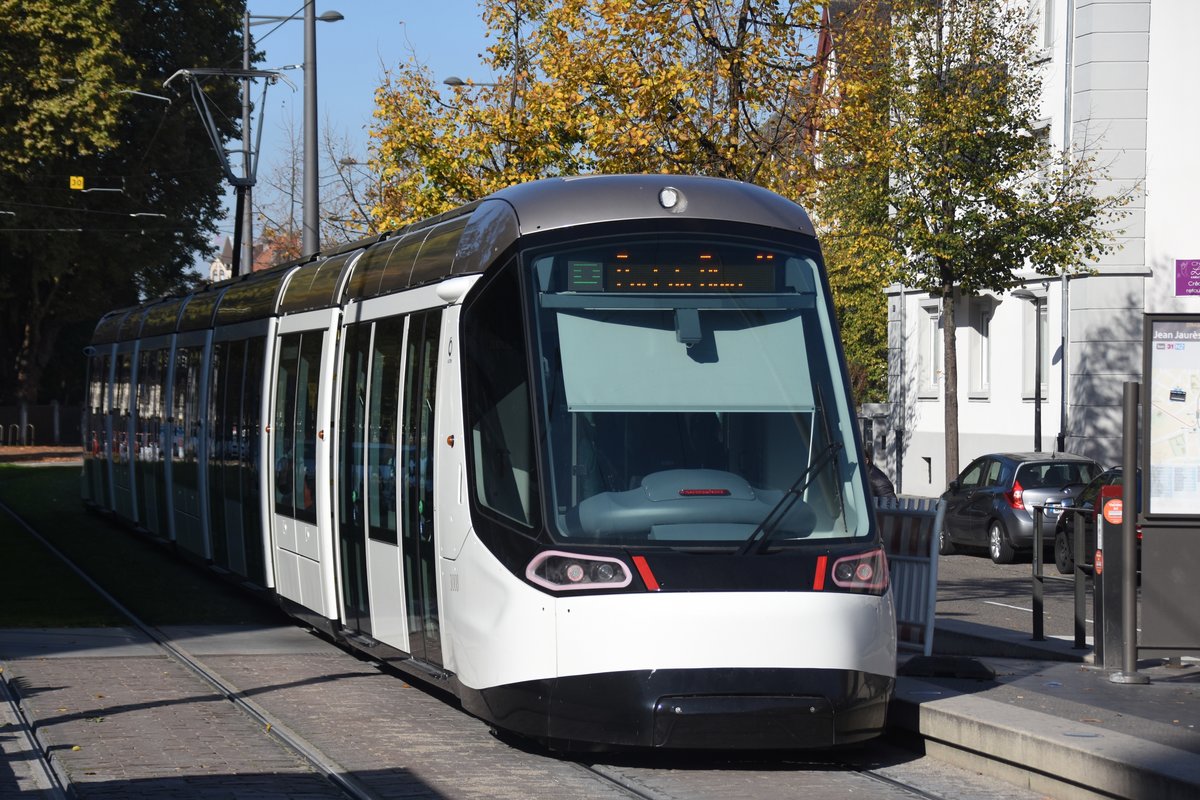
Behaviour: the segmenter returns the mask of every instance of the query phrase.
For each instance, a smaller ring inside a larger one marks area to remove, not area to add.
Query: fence
[[[0,406],[0,445],[26,445],[77,444],[81,442],[81,408],[77,406],[63,406],[58,404],[28,405],[23,409],[19,406]]]
[[[919,651],[928,656],[932,654],[937,587],[937,542],[944,515],[944,503],[935,498],[875,498],[876,514],[884,547],[889,561],[890,579],[896,605],[898,644],[902,648]]]

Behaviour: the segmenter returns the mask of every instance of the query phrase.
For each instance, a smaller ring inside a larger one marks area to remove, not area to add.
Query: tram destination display
[[[725,263],[714,254],[700,254],[695,261],[665,262],[652,262],[636,260],[620,253],[612,260],[595,260],[573,259],[567,262],[567,291],[584,293],[668,293],[735,292],[761,293],[778,291],[778,265],[774,253],[756,253],[752,262]]]

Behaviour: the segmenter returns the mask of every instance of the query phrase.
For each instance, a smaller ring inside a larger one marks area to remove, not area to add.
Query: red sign
[[[1121,525],[1123,517],[1123,500],[1119,498],[1114,498],[1106,501],[1103,506],[1103,515],[1106,522],[1113,525]]]

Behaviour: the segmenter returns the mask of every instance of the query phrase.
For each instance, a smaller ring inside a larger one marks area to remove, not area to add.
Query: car
[[[1033,506],[1047,506],[1043,519],[1043,532],[1047,546],[1052,541],[1058,519],[1058,509],[1068,502],[1101,471],[1100,465],[1086,457],[1065,453],[1012,452],[987,454],[974,459],[950,484],[941,497],[945,504],[944,524],[939,534],[939,554],[952,555],[960,546],[985,547],[994,562],[1000,564],[1013,562],[1019,553],[1032,551],[1034,540]]]
[[[1123,486],[1123,471],[1121,467],[1113,467],[1098,475],[1080,491],[1071,504],[1075,507],[1085,509],[1087,512],[1073,512],[1061,514],[1056,524],[1054,539],[1054,559],[1056,567],[1061,574],[1071,574],[1074,569],[1074,535],[1075,525],[1082,524],[1084,533],[1084,554],[1093,554],[1097,548],[1096,517],[1096,504],[1103,486]],[[1139,469],[1136,495],[1139,513],[1141,498],[1141,473]],[[1087,562],[1084,566],[1084,572],[1091,572],[1093,565]],[[1138,525],[1137,538],[1140,547],[1141,531]]]

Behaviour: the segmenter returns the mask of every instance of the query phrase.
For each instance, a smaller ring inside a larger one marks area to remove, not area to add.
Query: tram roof
[[[548,178],[506,188],[475,202],[393,232],[337,246],[309,258],[284,263],[184,295],[159,299],[135,308],[110,312],[100,320],[91,340],[94,345],[180,331],[194,330],[338,305],[348,301],[387,294],[456,275],[476,274],[521,235],[586,224],[647,219],[719,220],[788,229],[812,236],[816,234],[808,214],[797,204],[761,187],[728,179],[664,174],[660,175],[602,175]]]
[[[815,237],[815,229],[806,211],[794,202],[761,187],[729,179],[664,174],[660,175],[603,175],[550,178],[510,187],[489,196],[510,203],[518,217],[521,235],[590,223],[627,220],[674,218],[718,220],[790,229]],[[664,189],[674,189],[676,202],[668,207],[659,199]]]

